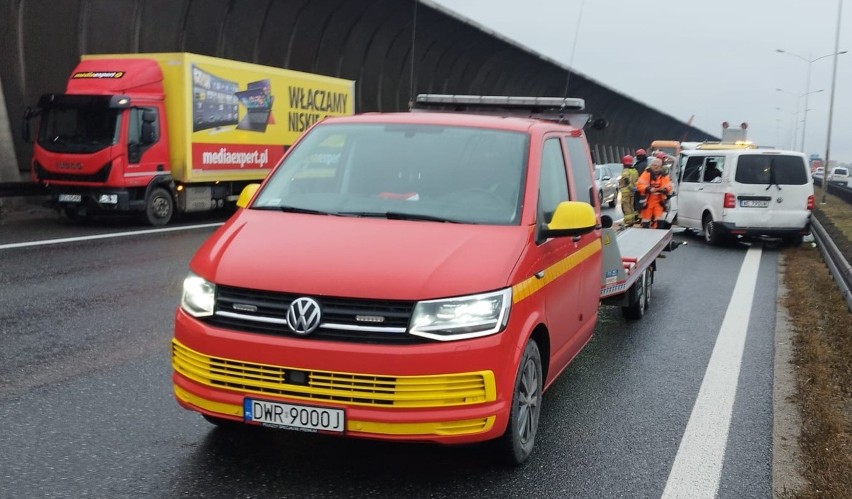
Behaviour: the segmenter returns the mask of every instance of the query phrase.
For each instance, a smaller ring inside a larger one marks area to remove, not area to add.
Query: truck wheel
[[[151,190],[146,201],[146,208],[145,212],[147,220],[152,226],[165,226],[171,219],[174,212],[174,202],[169,192],[162,188],[158,187]]]
[[[499,448],[500,457],[511,465],[520,465],[529,457],[533,449],[539,423],[540,412],[542,401],[542,364],[539,350],[536,341],[531,339],[526,346],[519,365],[515,380],[508,424],[505,432],[497,443]]]
[[[632,320],[638,320],[642,318],[647,307],[647,294],[648,289],[647,278],[647,269],[631,287],[628,291],[629,299],[629,305],[622,307],[622,312],[625,319]]]

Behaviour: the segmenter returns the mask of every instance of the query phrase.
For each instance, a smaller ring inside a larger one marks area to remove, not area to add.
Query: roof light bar
[[[515,109],[536,112],[548,110],[579,111],[584,109],[585,105],[584,100],[579,98],[539,97],[498,96],[460,95],[438,94],[419,94],[416,99],[415,105],[459,106],[470,106],[492,108]]]
[[[544,97],[490,96],[467,95],[429,94],[419,94],[411,107],[411,111],[437,111],[522,117],[566,123],[578,128],[582,128],[590,121],[591,115],[577,112],[583,110],[585,106],[584,100],[579,98]]]

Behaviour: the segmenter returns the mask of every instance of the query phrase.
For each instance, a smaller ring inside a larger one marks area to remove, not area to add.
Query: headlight
[[[190,272],[184,281],[181,306],[186,312],[195,317],[202,317],[213,315],[215,300],[215,284],[212,283]]]
[[[486,336],[499,332],[506,326],[511,306],[511,287],[496,292],[453,298],[417,302],[412,317],[410,334],[441,341],[451,341]]]

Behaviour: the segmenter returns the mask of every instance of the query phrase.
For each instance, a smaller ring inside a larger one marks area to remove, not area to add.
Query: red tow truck
[[[367,114],[324,119],[303,135],[261,185],[247,186],[237,203],[242,208],[201,246],[192,260],[176,315],[172,351],[174,396],[179,404],[218,425],[244,424],[361,438],[457,444],[495,440],[499,455],[510,463],[522,464],[533,450],[544,393],[592,338],[602,300],[623,307],[626,318],[639,319],[647,307],[658,255],[672,243],[670,230],[612,229],[610,217],[602,217],[593,182],[593,166],[583,128],[589,120],[581,99],[528,97],[419,95],[412,113]]]

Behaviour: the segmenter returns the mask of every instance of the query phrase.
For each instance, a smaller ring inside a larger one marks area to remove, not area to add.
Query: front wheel
[[[526,346],[520,362],[516,376],[508,424],[505,432],[499,441],[500,455],[508,464],[519,465],[526,461],[533,449],[539,423],[540,412],[542,401],[542,364],[539,349],[535,340],[531,339]]]
[[[174,200],[168,191],[160,187],[151,190],[146,201],[145,215],[149,224],[153,226],[165,226],[171,219],[174,212]]]

